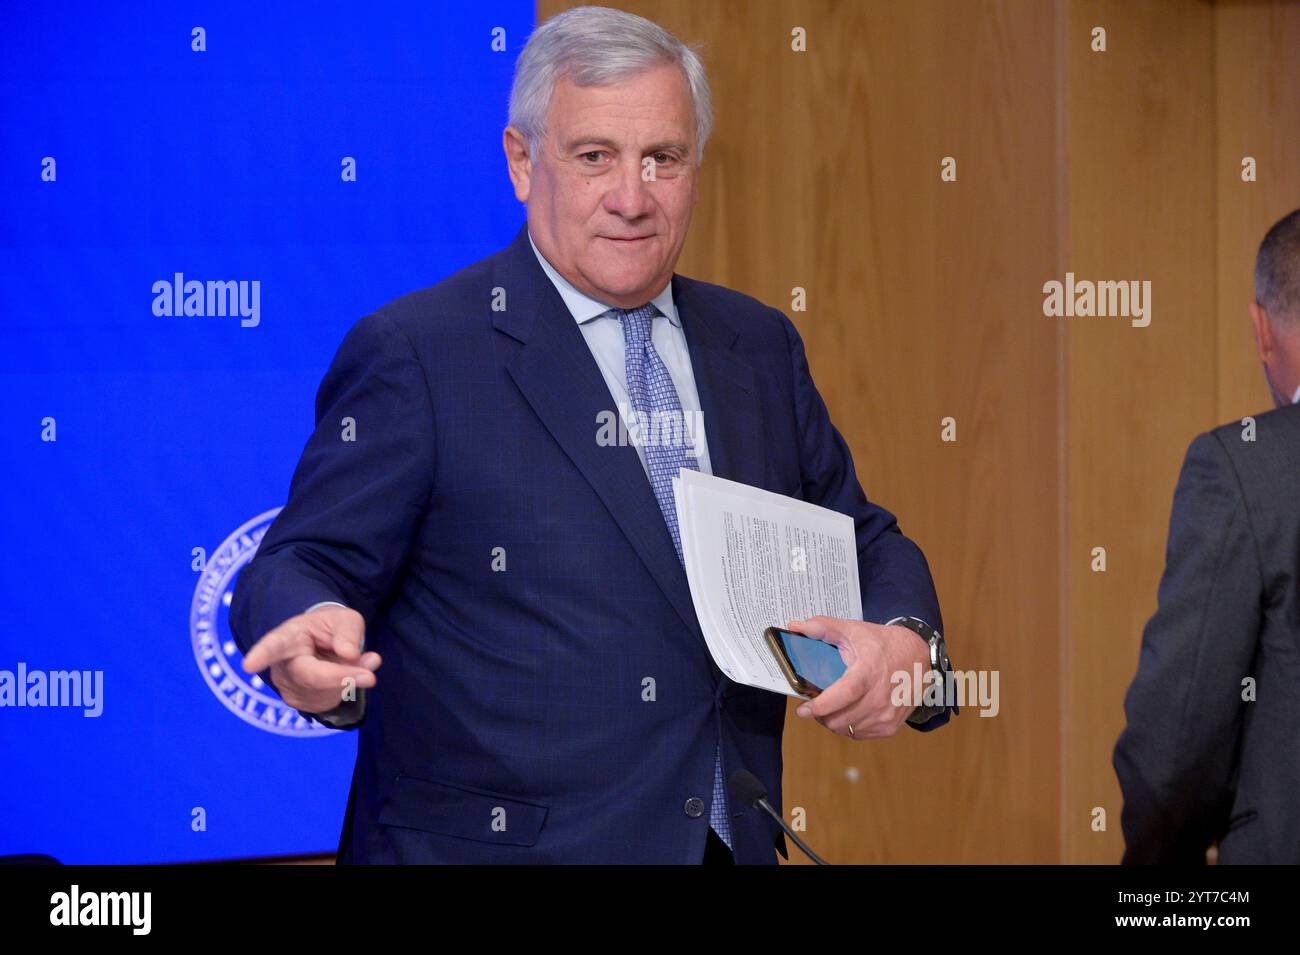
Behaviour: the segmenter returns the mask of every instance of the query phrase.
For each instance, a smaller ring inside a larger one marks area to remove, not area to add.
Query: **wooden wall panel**
[[[1111,763],[1114,744],[1123,726],[1122,697],[1136,667],[1142,628],[1155,606],[1173,489],[1187,443],[1216,420],[1216,362],[1212,8],[1206,4],[1101,0],[1070,5],[1067,36],[1069,215],[1064,260],[1081,280],[1150,280],[1152,293],[1151,325],[1139,329],[1123,318],[1065,318],[1069,331],[1067,374],[1067,629],[1063,750],[1067,755],[1062,823],[1065,861],[1114,863],[1122,853],[1119,788]],[[1107,53],[1090,51],[1090,30],[1097,25],[1107,28]],[[1105,574],[1090,570],[1090,550],[1102,546],[1108,554]],[[1092,807],[1107,809],[1108,831],[1091,830]]]

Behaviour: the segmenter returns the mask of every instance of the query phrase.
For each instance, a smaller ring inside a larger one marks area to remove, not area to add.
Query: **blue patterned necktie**
[[[651,339],[651,324],[657,310],[652,303],[633,309],[613,309],[623,325],[627,390],[640,432],[651,484],[680,561],[682,553],[672,482],[682,467],[698,470],[697,457],[687,438],[681,404],[670,376]],[[721,768],[719,740],[715,758],[715,770],[709,824],[722,840],[731,848],[731,834]]]

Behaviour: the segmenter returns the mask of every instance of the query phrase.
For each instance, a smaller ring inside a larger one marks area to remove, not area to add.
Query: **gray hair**
[[[1281,219],[1271,227],[1259,247],[1255,269],[1255,300],[1264,308],[1275,325],[1300,328],[1300,208]]]
[[[599,6],[579,6],[548,19],[534,31],[517,60],[509,103],[508,123],[523,134],[534,154],[546,134],[545,122],[554,87],[562,76],[581,87],[613,85],[639,72],[665,64],[676,64],[684,73],[694,107],[697,148],[696,162],[701,161],[712,124],[710,93],[705,69],[697,52],[652,21],[630,13]]]

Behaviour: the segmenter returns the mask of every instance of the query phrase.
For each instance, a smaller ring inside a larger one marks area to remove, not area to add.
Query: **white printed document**
[[[763,635],[768,627],[783,627],[789,620],[824,615],[861,621],[862,611],[854,522],[846,515],[775,493],[683,468],[673,484],[685,567],[696,613],[710,652],[722,672],[738,683],[798,697],[783,675]]]

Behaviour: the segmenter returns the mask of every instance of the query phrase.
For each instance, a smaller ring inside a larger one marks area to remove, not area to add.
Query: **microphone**
[[[766,812],[810,859],[820,866],[829,864],[809,848],[791,829],[784,821],[771,804],[763,784],[749,771],[742,769],[733,773],[729,779],[729,792],[732,800],[737,803]]]

